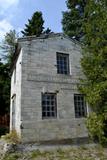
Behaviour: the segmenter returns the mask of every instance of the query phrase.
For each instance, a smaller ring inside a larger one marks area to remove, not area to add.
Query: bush
[[[105,131],[106,127],[105,129],[106,126],[105,121],[106,123],[106,118],[105,114],[97,114],[93,112],[93,113],[90,114],[86,121],[86,124],[89,131],[89,135],[93,140],[97,139],[100,143],[101,144],[106,144],[107,142],[107,134],[106,136]]]

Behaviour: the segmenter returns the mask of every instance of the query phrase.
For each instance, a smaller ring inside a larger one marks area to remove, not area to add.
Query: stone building
[[[87,129],[86,129],[84,121],[86,116],[88,112],[88,108],[83,95],[78,92],[77,85],[79,83],[79,79],[82,75],[80,63],[81,53],[81,48],[78,42],[67,37],[61,34],[51,34],[47,35],[43,35],[40,37],[34,37],[36,36],[29,37],[19,38],[14,60],[13,71],[11,79],[11,98],[10,127],[11,131],[15,129],[20,136],[23,142],[32,142],[51,141],[55,141],[71,139],[79,138],[88,137]]]

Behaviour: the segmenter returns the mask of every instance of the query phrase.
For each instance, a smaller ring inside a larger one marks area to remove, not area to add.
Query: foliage
[[[2,160],[17,160],[22,157],[21,153],[14,153],[10,154],[6,154]]]
[[[16,40],[18,37],[18,36],[15,30],[9,30],[11,31],[7,32],[4,38],[2,45],[0,46],[4,54],[3,53],[2,57],[6,62],[7,63],[8,63],[10,67],[13,60],[13,57],[15,52]]]
[[[82,25],[84,18],[84,8],[86,5],[86,0],[67,0],[66,2],[68,9],[68,11],[63,12],[63,17],[62,21],[63,29],[64,33],[71,37],[75,37],[74,38],[79,40],[83,35]]]
[[[38,12],[36,12],[33,14],[31,19],[28,19],[28,24],[25,24],[25,28],[24,31],[21,31],[24,37],[25,36],[30,36],[34,35],[38,36],[43,32],[44,26],[43,28],[44,21],[42,17],[42,12],[36,11]]]
[[[37,157],[42,155],[44,153],[41,153],[39,149],[35,151],[33,151],[31,153],[31,158],[33,159]]]
[[[92,139],[96,139],[100,141],[101,144],[103,144],[107,142],[107,138],[106,133],[107,135],[107,128],[105,131],[105,127],[107,127],[106,125],[107,125],[105,122],[107,122],[107,116],[106,118],[105,114],[97,114],[94,112],[92,113],[91,113],[89,117],[87,119],[86,124],[89,131],[89,135]]]
[[[38,159],[43,160],[96,160],[94,159],[106,160],[107,158],[106,153],[106,149],[104,153],[103,147],[102,149],[100,146],[100,148],[96,146],[94,148],[91,144],[91,147],[85,147],[87,146],[79,147],[70,147],[65,149],[65,148],[59,150],[55,149],[54,150],[50,148],[48,149],[50,150],[47,150],[48,148],[46,150],[48,151],[43,151],[35,150],[31,152],[30,151],[24,152],[18,152],[6,154],[3,159],[4,160],[17,160],[21,159],[26,160],[24,159],[29,160],[36,160],[34,159],[40,160]]]
[[[20,143],[20,137],[16,131],[17,130],[13,130],[9,133],[8,133],[4,136],[1,137],[4,139],[9,143],[16,144]]]
[[[42,33],[47,34],[52,33],[50,28],[48,28]]]
[[[2,59],[4,62],[5,63],[1,62],[0,63],[0,115],[4,115],[5,113],[9,112],[10,98],[10,69],[13,59],[15,51],[16,42],[16,38],[18,37],[15,30],[10,30],[5,36],[1,46],[0,47],[1,48],[3,52]]]
[[[107,1],[105,0],[98,0],[100,1],[90,0],[92,1],[87,1],[86,8],[85,6],[84,14],[85,20],[82,26],[83,26],[84,38],[83,57],[81,60],[81,64],[83,71],[84,74],[86,78],[82,81],[83,85],[81,85],[80,90],[84,95],[85,93],[88,102],[92,108],[93,111],[96,112],[96,117],[94,113],[91,117],[90,115],[88,119],[88,122],[90,118],[90,125],[89,130],[92,131],[93,135],[97,133],[97,138],[98,136],[99,140],[103,139],[103,135],[105,128],[103,121],[101,118],[102,117],[107,113]],[[94,130],[93,132],[91,129],[91,127],[95,129]],[[98,121],[98,124],[94,122]],[[92,118],[93,115],[93,119]]]
[[[107,64],[107,53],[106,55],[107,49],[107,45],[106,47],[107,39],[107,35],[106,37],[107,31],[106,23],[107,17],[107,6],[102,3],[101,4],[96,2],[96,3],[92,0],[93,1],[89,1],[87,7],[86,5],[85,13],[88,17],[87,21],[83,24],[84,32],[85,30],[85,35],[84,40],[86,44],[83,49],[83,57],[81,61],[81,63],[83,70],[84,75],[85,73],[86,79],[82,81],[85,85],[81,89],[81,91],[85,94],[86,94],[88,101],[89,102],[91,106],[95,107],[98,112],[102,112],[107,109]],[[91,13],[95,12],[92,15]]]
[[[3,64],[1,61],[0,63],[0,115],[4,115],[4,114],[9,112],[9,108],[10,98],[10,81],[9,68],[8,64]]]

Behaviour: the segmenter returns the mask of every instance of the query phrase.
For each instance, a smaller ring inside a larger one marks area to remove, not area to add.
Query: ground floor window
[[[53,118],[57,117],[57,103],[56,100],[57,102],[56,98],[56,94],[54,93],[42,93],[42,117],[43,119],[48,118]]]
[[[75,115],[76,118],[86,117],[87,113],[86,102],[83,94],[74,94],[74,101]]]

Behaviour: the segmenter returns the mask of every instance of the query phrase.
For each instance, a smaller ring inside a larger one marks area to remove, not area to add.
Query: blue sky
[[[63,11],[67,10],[65,0],[0,0],[0,39],[3,39],[3,37],[7,31],[8,32],[10,29],[14,29],[18,32],[24,28],[25,23],[27,23],[28,18],[30,19],[32,15],[35,11],[42,11],[43,15],[43,19],[45,20],[44,26],[45,28],[49,27],[53,32],[61,32],[62,30],[61,22],[62,16],[62,11]]]

